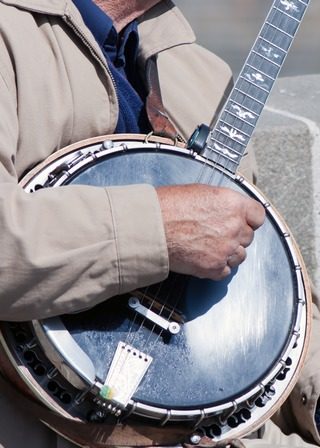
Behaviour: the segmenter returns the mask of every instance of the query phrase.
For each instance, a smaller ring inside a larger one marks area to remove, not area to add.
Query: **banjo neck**
[[[215,125],[210,131],[203,150],[200,154],[234,175],[246,150],[248,144],[277,77],[284,62],[300,24],[303,18],[310,0],[275,0],[272,5],[258,36],[247,58],[224,107],[217,119]]]

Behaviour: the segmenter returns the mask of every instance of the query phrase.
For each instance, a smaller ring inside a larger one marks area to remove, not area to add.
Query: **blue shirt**
[[[117,133],[148,133],[151,129],[145,110],[145,99],[146,95],[143,84],[136,70],[136,64],[139,40],[136,20],[129,24],[119,35],[113,25],[112,19],[91,0],[72,0],[80,12],[86,25],[90,30],[100,47],[107,61],[110,70],[115,82],[119,106],[119,113],[118,122],[115,131]]]

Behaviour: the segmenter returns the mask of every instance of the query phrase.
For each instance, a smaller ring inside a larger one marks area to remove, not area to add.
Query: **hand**
[[[264,207],[253,199],[230,189],[199,184],[191,184],[189,185],[166,186],[157,188],[157,192],[159,199],[163,217],[169,255],[170,270],[179,273],[191,275],[201,278],[208,278],[214,280],[222,279],[231,273],[231,268],[238,266],[247,257],[245,248],[249,246],[253,239],[255,230],[263,224],[265,215]]]

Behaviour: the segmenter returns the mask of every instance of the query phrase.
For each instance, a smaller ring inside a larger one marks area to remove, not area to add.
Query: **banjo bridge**
[[[129,401],[135,392],[149,367],[152,361],[152,357],[136,349],[130,345],[120,341],[118,345],[109,370],[106,380],[99,393],[100,397],[110,403],[108,409],[117,415],[121,415],[121,410],[125,409]]]

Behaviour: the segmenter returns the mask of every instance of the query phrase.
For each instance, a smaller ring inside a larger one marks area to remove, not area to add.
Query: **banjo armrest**
[[[49,359],[60,372],[69,379],[74,386],[83,389],[92,386],[96,383],[96,373],[95,368],[90,358],[81,348],[66,328],[60,317],[54,317],[38,321],[38,320],[32,321],[33,328],[42,345],[45,352]]]

